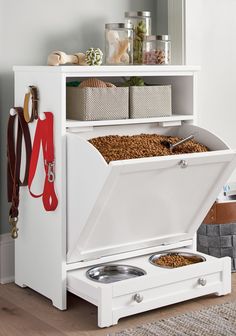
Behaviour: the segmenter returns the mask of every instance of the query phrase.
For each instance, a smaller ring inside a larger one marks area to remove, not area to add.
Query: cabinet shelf
[[[66,124],[66,128],[70,129],[73,128],[89,127],[98,126],[119,125],[126,124],[124,125],[135,124],[149,123],[170,122],[177,122],[193,120],[194,119],[193,115],[171,115],[173,116],[163,117],[148,118],[132,119],[110,120],[87,121],[83,121],[73,120],[67,119]]]
[[[135,65],[115,66],[111,65],[93,66],[74,66],[69,65],[65,66],[14,66],[13,68],[15,72],[28,72],[51,73],[58,73],[63,74],[66,78],[79,77],[108,77],[131,76],[192,76],[196,72],[200,70],[200,66],[184,65]]]

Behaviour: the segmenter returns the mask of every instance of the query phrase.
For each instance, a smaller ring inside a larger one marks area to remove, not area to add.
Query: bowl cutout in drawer
[[[167,253],[153,254],[149,259],[149,261],[152,265],[164,268],[172,269],[190,265],[206,261],[205,257],[202,256],[198,254],[185,252],[169,252]]]
[[[143,269],[136,267],[128,265],[115,265],[110,264],[106,265],[96,266],[88,270],[86,273],[87,278],[94,281],[106,284],[138,277],[145,275],[146,273]]]

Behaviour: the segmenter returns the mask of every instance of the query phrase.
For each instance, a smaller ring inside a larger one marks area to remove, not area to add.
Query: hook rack
[[[11,108],[9,114],[10,112],[11,117],[12,116],[16,115],[16,112],[14,108]]]

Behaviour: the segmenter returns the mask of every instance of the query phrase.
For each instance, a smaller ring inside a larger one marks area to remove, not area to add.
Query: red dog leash
[[[45,112],[45,120],[38,119],[35,133],[30,164],[28,184],[29,191],[31,195],[35,198],[42,197],[43,204],[46,211],[53,211],[57,208],[58,202],[54,187],[55,173],[55,159],[54,154],[53,131],[53,114],[50,112]],[[40,194],[36,194],[31,191],[31,187],[35,174],[37,167],[39,156],[40,146],[42,146],[43,157],[44,161],[45,177],[43,192]]]

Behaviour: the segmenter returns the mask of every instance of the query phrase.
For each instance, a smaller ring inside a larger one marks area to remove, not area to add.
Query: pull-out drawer
[[[136,266],[146,271],[145,275],[136,278],[115,282],[108,284],[100,283],[89,279],[86,275],[87,268],[68,272],[67,279],[67,287],[69,291],[81,297],[94,304],[98,307],[98,325],[101,327],[107,327],[117,323],[119,318],[157,308],[212,293],[219,295],[223,295],[231,292],[231,276],[230,278],[231,262],[229,257],[219,259],[202,254],[207,261],[191,265],[172,269],[166,269],[152,265],[149,261],[149,256],[143,256],[136,258],[123,260],[118,264]]]

